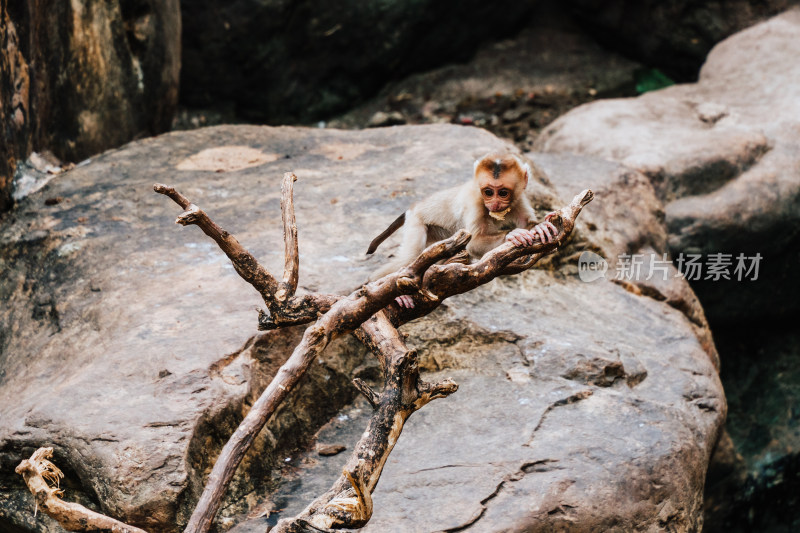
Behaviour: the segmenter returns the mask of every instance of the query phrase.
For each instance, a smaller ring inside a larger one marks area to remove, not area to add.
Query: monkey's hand
[[[520,247],[528,245],[532,245],[537,234],[532,231],[527,230],[523,228],[517,228],[506,234],[505,240],[512,242],[515,246]]]
[[[414,302],[411,296],[407,295],[402,295],[395,298],[396,303],[402,308],[413,309],[415,306]]]
[[[558,230],[555,225],[551,221],[551,219],[559,215],[556,213],[549,213],[545,218],[544,222],[538,224],[531,229],[531,233],[534,233],[539,236],[540,241],[544,243],[549,243],[553,241],[558,234]]]
[[[535,226],[530,230],[519,228],[513,230],[506,235],[506,241],[512,242],[515,246],[519,247],[528,245],[532,245],[537,238],[543,243],[550,243],[557,236],[558,231],[554,224],[549,219],[556,214],[552,213],[547,215],[545,221]]]

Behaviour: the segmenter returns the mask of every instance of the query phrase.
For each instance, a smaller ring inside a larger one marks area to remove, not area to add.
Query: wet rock
[[[572,152],[606,158],[638,170],[650,179],[665,207],[671,254],[700,255],[706,264],[710,254],[726,254],[717,258],[725,266],[727,279],[704,269],[692,283],[713,323],[729,323],[747,319],[785,316],[800,310],[800,285],[794,272],[800,258],[797,251],[800,238],[800,182],[797,178],[800,118],[800,67],[796,60],[796,47],[800,34],[800,10],[795,9],[726,39],[712,50],[696,84],[679,85],[631,99],[601,101],[575,109],[552,124],[537,140],[536,149],[549,152]]]
[[[465,2],[445,1],[364,3],[356,0],[338,3],[335,10],[319,0],[270,1],[248,0],[231,3],[204,0],[183,11],[183,64],[181,84],[182,101],[194,107],[233,101],[239,115],[251,120],[273,124],[324,119],[374,94],[389,80],[450,62],[467,60],[483,40],[501,38],[524,26],[533,4],[506,0],[490,4],[475,0]],[[225,84],[217,83],[220,78],[227,80]]]
[[[169,128],[176,103],[180,62],[180,13],[178,0],[124,0],[108,2],[77,1],[46,4],[22,0],[0,5],[0,126],[5,140],[0,145],[0,213],[11,206],[12,179],[18,161],[24,161],[33,150],[51,149],[60,159],[73,162],[141,136],[161,132]]]
[[[569,0],[569,4],[575,17],[582,21],[586,31],[594,35],[606,45],[647,64],[660,66],[669,72],[683,79],[693,79],[708,53],[715,44],[727,37],[756,23],[785,10],[788,6],[797,4],[796,0],[736,0],[727,2],[676,0],[665,2],[646,1],[633,3],[616,1],[584,0]]]
[[[721,328],[715,331],[721,351],[725,356],[722,378],[731,408],[727,423],[727,437],[719,442],[709,473],[706,502],[706,529],[711,532],[794,531],[800,524],[798,509],[800,490],[800,373],[800,340],[791,318],[777,323],[754,322],[747,328]]]

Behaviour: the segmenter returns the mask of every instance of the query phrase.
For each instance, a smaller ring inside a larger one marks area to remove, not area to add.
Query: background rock
[[[713,46],[719,41],[758,22],[783,11],[791,5],[797,5],[797,0],[738,0],[721,2],[713,1],[679,0],[634,2],[595,0],[570,0],[568,3],[577,19],[582,21],[585,29],[605,45],[647,64],[660,66],[679,79],[695,79],[698,69]]]
[[[800,527],[798,509],[800,494],[800,373],[800,341],[792,317],[777,323],[759,323],[745,331],[741,328],[720,329],[715,332],[720,351],[724,354],[724,383],[730,408],[727,425],[727,445],[716,451],[708,479],[706,503],[706,529],[711,532],[794,531]]]
[[[709,473],[707,531],[793,531],[800,523],[796,503],[800,440],[795,413],[797,377],[793,371],[800,355],[791,322],[797,314],[800,285],[797,280],[800,203],[800,106],[800,70],[795,59],[800,32],[800,11],[795,9],[735,35],[715,47],[702,69],[698,83],[673,87],[632,99],[600,102],[578,108],[553,123],[537,140],[537,149],[589,154],[620,162],[647,175],[664,203],[669,245],[672,255],[729,253],[732,271],[738,255],[762,256],[757,281],[700,279],[692,282],[713,327],[723,361],[723,382],[730,398],[729,435]]]
[[[282,266],[279,183],[284,170],[297,172],[296,197],[301,259],[301,288],[344,291],[357,286],[385,258],[362,255],[374,228],[380,228],[414,199],[469,175],[474,157],[508,146],[482,130],[452,126],[408,126],[353,132],[288,128],[224,127],[172,134],[132,144],[57,177],[22,202],[16,216],[0,230],[6,276],[0,285],[3,296],[0,403],[10,406],[0,422],[0,526],[55,532],[46,519],[32,517],[32,502],[11,467],[38,445],[52,445],[69,481],[67,497],[89,502],[116,516],[155,530],[172,531],[184,523],[200,488],[200,480],[246,408],[298,340],[299,330],[255,334],[257,297],[201,232],[171,225],[179,208],[150,190],[153,181],[172,182],[277,272]],[[501,280],[449,302],[444,310],[408,329],[429,373],[454,375],[463,387],[452,398],[434,403],[411,418],[379,485],[372,531],[440,530],[472,523],[474,530],[559,527],[569,522],[587,530],[614,523],[643,529],[665,523],[681,531],[700,527],[704,472],[727,407],[711,356],[684,312],[605,280],[585,285],[567,265]],[[227,528],[242,510],[263,514],[266,489],[296,474],[323,487],[329,480],[306,470],[310,464],[346,460],[347,454],[318,458],[311,442],[315,429],[355,396],[349,377],[376,378],[375,365],[349,340],[329,349],[284,409],[268,426],[236,480],[219,526]],[[624,193],[611,185],[594,201],[616,217],[631,216]],[[220,156],[222,152],[262,155],[263,164],[251,167]],[[533,190],[550,190],[551,200],[563,193],[548,184],[561,182],[556,174],[539,177]],[[563,253],[604,246],[590,235],[578,239]],[[594,214],[596,233],[613,232],[613,224]],[[651,209],[634,213],[643,227],[655,224]],[[565,193],[584,188],[577,174],[562,185]],[[286,496],[287,513],[308,500]],[[300,444],[310,444],[313,461],[295,452]],[[332,420],[347,421],[348,407]],[[621,179],[614,166],[607,183]],[[381,251],[391,254],[396,238]],[[353,438],[364,429],[351,425]],[[216,157],[198,156],[212,148]]]
[[[181,101],[188,106],[219,106],[223,101],[235,106],[235,114],[248,120],[277,124],[318,120],[342,111],[378,91],[387,81],[448,62],[467,60],[483,40],[513,35],[525,24],[535,2],[503,2],[407,1],[366,3],[355,0],[339,2],[334,10],[328,3],[315,0],[269,1],[239,0],[232,2],[205,0],[201,2],[184,2],[183,70],[181,84]]]
[[[664,201],[671,253],[729,253],[734,266],[738,255],[762,256],[758,281],[705,281],[693,284],[712,322],[725,323],[754,318],[775,318],[799,311],[800,284],[793,272],[800,262],[797,250],[800,243],[800,163],[798,137],[800,127],[800,66],[795,59],[800,31],[800,10],[796,9],[733,36],[714,48],[703,68],[698,83],[672,87],[636,98],[604,101],[577,108],[552,124],[537,140],[536,148],[543,151],[565,151],[597,156],[620,162],[647,175]]]
[[[108,2],[85,0],[49,3],[22,0],[0,3],[0,125],[5,141],[0,146],[0,213],[11,206],[11,182],[17,162],[26,159],[32,150],[50,150],[63,160],[77,161],[140,136],[154,134],[168,129],[177,103],[181,28],[178,0],[119,0]]]

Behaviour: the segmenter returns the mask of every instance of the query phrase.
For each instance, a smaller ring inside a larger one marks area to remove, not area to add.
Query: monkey
[[[558,232],[550,220],[554,213],[547,214],[544,222],[536,224],[534,211],[524,192],[531,174],[531,167],[514,154],[489,153],[475,161],[473,167],[474,176],[462,185],[439,191],[413,205],[370,243],[367,254],[372,254],[382,242],[402,226],[402,243],[394,259],[370,275],[370,282],[411,263],[431,243],[447,238],[463,227],[473,235],[466,249],[471,259],[480,259],[485,253],[508,240],[518,247],[532,244],[537,237],[541,242],[550,243]],[[413,300],[409,295],[403,295],[395,299],[401,307],[413,308]]]

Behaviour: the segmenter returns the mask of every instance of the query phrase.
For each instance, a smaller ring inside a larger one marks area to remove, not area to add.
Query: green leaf
[[[636,85],[635,88],[637,93],[640,94],[664,88],[675,84],[675,82],[665,74],[656,68],[643,68],[636,71],[635,70],[634,77]]]

